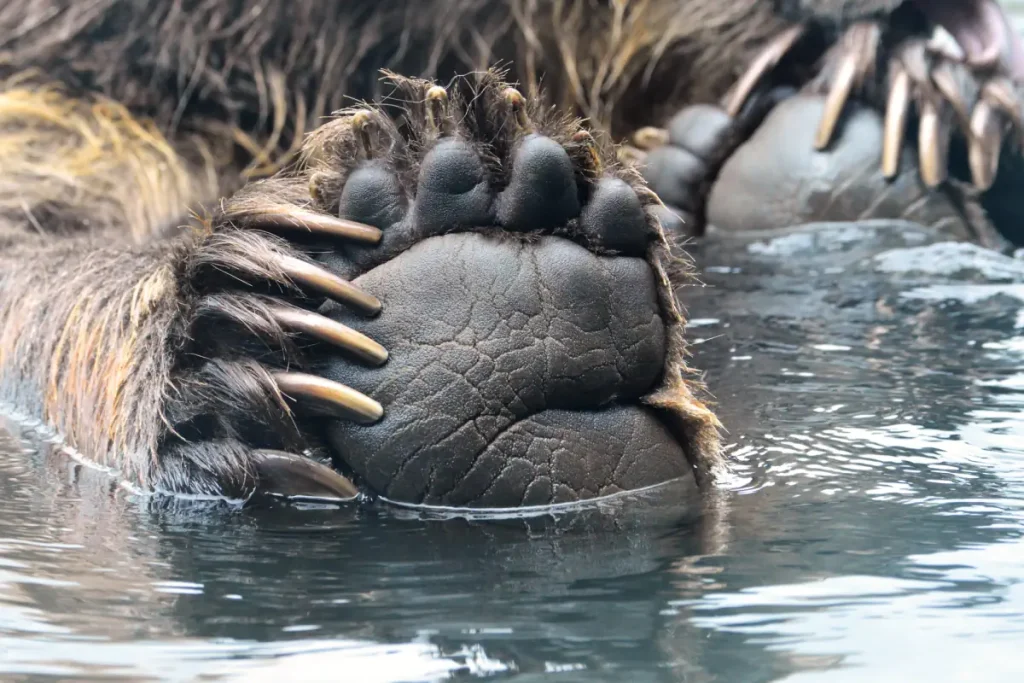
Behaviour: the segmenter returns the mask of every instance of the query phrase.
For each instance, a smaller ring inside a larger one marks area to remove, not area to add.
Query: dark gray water
[[[136,499],[57,450],[38,449],[27,431],[0,439],[0,678],[414,681],[465,679],[584,681],[1021,681],[1024,674],[1024,262],[962,246],[930,245],[914,230],[853,230],[842,226],[715,246],[699,256],[705,287],[686,290],[698,367],[705,369],[726,424],[735,473],[714,505],[696,515],[660,506],[658,492],[599,510],[525,522],[430,521],[383,510],[290,509],[256,512],[160,506]]]

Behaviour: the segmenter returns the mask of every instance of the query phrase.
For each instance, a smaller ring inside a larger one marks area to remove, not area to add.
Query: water
[[[704,287],[686,290],[696,366],[706,370],[726,423],[735,476],[716,503],[697,518],[673,516],[648,499],[587,517],[514,523],[429,522],[385,511],[281,510],[258,512],[168,508],[142,504],[26,433],[0,434],[0,677],[4,680],[339,680],[363,683],[459,680],[570,681],[1024,681],[1024,262],[957,247],[930,246],[913,231],[854,233],[842,229],[716,246],[698,255]],[[1011,1],[1019,26],[1024,30],[1024,1]]]
[[[716,244],[698,254],[704,286],[685,289],[696,356],[720,404],[736,474],[713,503],[697,515],[666,509],[656,492],[600,510],[526,522],[426,521],[397,511],[292,509],[255,512],[146,505],[53,449],[40,449],[30,430],[0,440],[0,679],[433,681],[437,680],[674,681],[1020,681],[1024,673],[1024,262],[959,245],[932,245],[915,229],[834,227]]]

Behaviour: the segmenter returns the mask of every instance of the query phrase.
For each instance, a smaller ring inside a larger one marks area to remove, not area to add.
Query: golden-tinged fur
[[[207,315],[225,319],[279,348],[289,341],[262,298],[210,295],[208,283],[222,277],[253,278],[288,290],[293,284],[278,266],[281,256],[302,257],[284,241],[237,226],[239,200],[209,221],[197,217],[250,180],[271,176],[289,165],[309,133],[332,112],[382,95],[381,69],[442,80],[501,64],[528,98],[544,100],[618,138],[642,125],[660,124],[683,104],[720,98],[756,48],[786,24],[771,0],[151,0],[6,0],[0,7],[0,270],[0,396],[43,418],[80,450],[140,484],[200,492],[244,492],[254,473],[237,444],[239,426],[217,415],[227,409],[250,430],[266,429],[279,448],[302,446],[299,425],[263,367],[239,355],[210,360],[205,354],[240,339],[201,339],[194,326]],[[680,377],[673,377],[649,403],[693,419],[682,427],[690,444],[714,461],[716,421]],[[262,185],[264,205],[300,201],[295,183]],[[191,446],[184,430],[202,431],[207,446]],[[665,302],[671,326],[682,322],[673,300]],[[846,3],[824,2],[833,11],[845,11]],[[670,355],[681,363],[681,340]]]
[[[99,96],[88,102],[70,97],[57,86],[11,80],[0,91],[0,167],[4,168],[0,189],[0,214],[10,222],[21,220],[38,233],[61,236],[84,232],[124,231],[133,242],[140,243],[181,223],[183,209],[215,198],[219,183],[217,165],[209,144],[195,136],[173,145],[151,121],[137,118],[119,103]],[[186,149],[197,154],[194,162],[184,157]]]
[[[146,472],[133,471],[135,460],[117,461],[117,454],[148,453],[155,457],[161,423],[156,418],[166,398],[173,353],[166,345],[175,318],[178,294],[172,269],[173,252],[152,247],[107,246],[90,238],[72,238],[43,247],[18,247],[6,250],[0,258],[0,290],[4,295],[0,300],[0,379],[6,399],[40,417],[62,433],[74,435],[74,443],[104,465],[126,469],[125,475],[136,481],[145,481]],[[91,257],[86,262],[80,256],[86,249]]]
[[[379,94],[379,70],[387,67],[405,75],[442,78],[503,63],[527,95],[535,98],[543,88],[552,104],[568,107],[619,135],[665,118],[682,103],[720,96],[752,50],[779,26],[769,1],[749,0],[399,0],[393,2],[298,0],[86,0],[8,0],[0,12],[0,154],[0,211],[32,223],[35,212],[60,214],[44,231],[117,226],[138,238],[180,222],[188,208],[231,192],[247,179],[273,174],[294,154],[302,137],[332,111]]]

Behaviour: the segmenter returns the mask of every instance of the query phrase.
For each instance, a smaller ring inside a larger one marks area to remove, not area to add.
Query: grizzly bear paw
[[[783,80],[799,81],[801,71],[816,60],[815,51],[826,47],[817,75],[807,85],[814,92],[827,95],[814,138],[814,147],[820,151],[830,146],[851,97],[859,95],[885,112],[880,164],[885,178],[897,176],[912,111],[916,111],[916,150],[921,181],[930,189],[938,186],[949,176],[949,148],[954,132],[959,132],[967,147],[971,180],[981,192],[990,189],[996,177],[1001,153],[1008,138],[1013,139],[1012,152],[1019,156],[1019,140],[1024,131],[1021,108],[1024,103],[1024,50],[1017,31],[996,0],[956,0],[952,2],[909,2],[882,19],[857,21],[839,35],[814,21],[788,28],[767,45],[736,84],[725,106],[733,117],[764,87]]]
[[[379,229],[381,240],[308,241],[304,248],[319,264],[292,255],[286,280],[330,296],[317,306],[288,299],[288,315],[255,294],[212,294],[215,314],[192,335],[206,344],[194,357],[213,367],[198,392],[221,402],[213,419],[250,449],[284,451],[267,477],[274,482],[325,481],[324,467],[359,490],[401,503],[490,508],[543,505],[590,499],[676,480],[693,483],[710,479],[718,462],[717,420],[694,395],[684,362],[683,321],[673,297],[672,258],[654,212],[657,200],[634,171],[617,166],[613,152],[577,123],[533,104],[491,72],[446,87],[393,76],[396,94],[379,105],[346,110],[309,137],[297,170],[246,189],[230,203],[225,215],[237,226],[239,214],[263,216],[286,200],[332,225]],[[262,268],[262,255],[237,254],[241,268],[222,257],[210,269],[215,276]],[[192,439],[179,442],[203,460],[214,446]],[[317,477],[286,474],[302,460],[315,463]],[[291,331],[320,340],[299,350],[290,347]],[[266,372],[255,383],[253,374],[222,370],[226,362]],[[268,350],[238,343],[245,334],[273,342]],[[226,334],[222,320],[229,320],[239,333]]]
[[[664,128],[641,128],[630,141],[629,157],[639,163],[649,183],[671,209],[665,226],[683,235],[700,234],[709,226],[730,230],[758,230],[811,221],[895,219],[952,226],[952,235],[1000,247],[987,218],[1003,233],[1019,233],[1020,214],[1015,197],[1024,168],[1018,144],[1022,132],[1024,61],[1019,41],[995,2],[966,3],[973,11],[946,17],[947,2],[907,5],[882,19],[856,22],[841,32],[813,20],[788,28],[768,43],[736,84],[721,108],[707,105],[686,108]],[[962,43],[956,58],[929,38],[937,27],[944,27]]]
[[[309,359],[332,350],[351,362],[377,368],[388,360],[387,349],[366,335],[315,312],[327,300],[336,301],[363,317],[378,315],[382,305],[377,297],[320,265],[309,254],[341,241],[372,246],[381,241],[379,229],[327,214],[282,178],[254,183],[227,201],[207,230],[196,236],[179,261],[184,321],[177,340],[169,394],[162,416],[168,428],[159,447],[154,488],[170,492],[247,498],[260,494],[352,500],[359,492],[349,480],[329,467],[308,427],[312,415],[333,415],[365,424],[381,419],[383,406],[366,395],[319,375]]]
[[[905,149],[906,161],[897,176],[886,179],[879,166],[884,119],[869,107],[851,105],[842,133],[824,152],[813,149],[815,126],[827,104],[822,96],[796,93],[778,102],[748,136],[735,134],[739,130],[751,130],[742,120],[731,119],[725,111],[705,104],[686,108],[670,122],[666,143],[647,153],[637,166],[666,204],[665,229],[683,237],[786,229],[809,224],[876,221],[912,223],[927,228],[940,238],[975,242],[998,250],[1006,247],[1006,241],[979,206],[974,192],[962,183],[950,182],[931,190],[921,184],[911,148]]]

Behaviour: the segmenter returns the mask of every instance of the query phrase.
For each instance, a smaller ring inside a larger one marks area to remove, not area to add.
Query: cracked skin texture
[[[380,317],[360,323],[360,329],[393,351],[386,366],[368,371],[342,362],[330,363],[323,375],[365,392],[388,407],[385,418],[373,426],[360,426],[338,421],[328,430],[331,444],[355,473],[388,499],[439,505],[500,507],[568,502],[648,486],[683,477],[693,481],[683,448],[642,398],[660,385],[668,345],[652,269],[642,258],[596,255],[566,238],[462,233],[431,237],[357,278],[356,283],[379,296],[384,304]],[[357,322],[346,311],[335,307],[330,315],[346,324]]]

